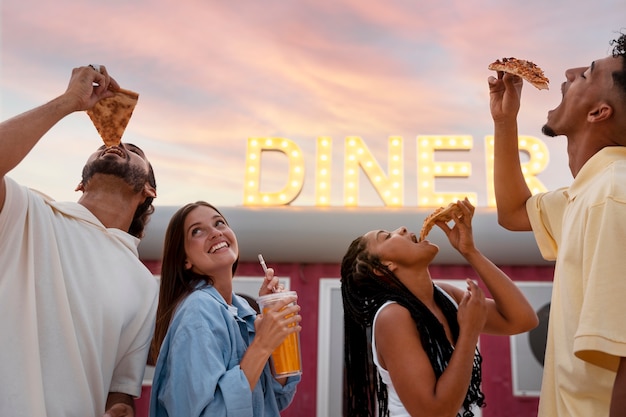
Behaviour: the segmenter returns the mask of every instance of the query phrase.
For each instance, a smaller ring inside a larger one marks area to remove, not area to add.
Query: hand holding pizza
[[[492,118],[496,121],[504,120],[508,118],[516,119],[520,106],[522,80],[525,80],[537,88],[541,90],[549,88],[549,80],[544,74],[543,70],[531,61],[511,57],[499,59],[489,65],[487,69],[497,71],[497,77],[490,76],[488,80],[490,91],[490,107]]]
[[[466,196],[464,200],[453,203],[457,209],[451,213],[454,224],[451,228],[446,221],[437,221],[434,223],[441,228],[446,235],[451,245],[463,255],[475,250],[472,227],[472,220],[475,209]]]
[[[522,79],[516,75],[499,72],[498,77],[490,76],[488,80],[490,97],[490,109],[492,117],[495,122],[508,119],[515,120],[519,112],[521,99],[522,87]]]
[[[67,88],[65,94],[69,98],[76,101],[76,111],[80,111],[92,108],[99,100],[114,96],[114,91],[119,89],[119,85],[113,78],[109,76],[104,66],[100,67],[100,71],[96,71],[93,66],[85,66],[74,68]]]

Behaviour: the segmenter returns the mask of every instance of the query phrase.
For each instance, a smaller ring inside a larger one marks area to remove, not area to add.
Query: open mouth
[[[221,242],[213,246],[209,249],[209,253],[211,254],[214,253],[220,249],[229,247],[227,246],[229,245],[225,242]]]
[[[124,159],[126,158],[126,154],[120,148],[116,146],[112,146],[105,149],[102,153],[102,155],[115,154]]]

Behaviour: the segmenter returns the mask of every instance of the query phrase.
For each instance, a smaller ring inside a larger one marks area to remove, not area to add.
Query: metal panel
[[[541,386],[543,370],[543,359],[545,348],[549,310],[552,288],[552,282],[519,282],[517,284],[537,313],[540,321],[539,325],[531,331],[510,337],[513,391],[514,396],[539,396]]]
[[[262,253],[274,262],[323,263],[339,263],[350,243],[353,239],[371,230],[380,229],[393,230],[403,225],[418,234],[424,219],[433,210],[421,208],[396,208],[380,207],[332,208],[283,206],[279,207],[225,207],[220,209],[235,232],[240,243],[240,257],[242,261],[256,262],[258,253]],[[495,209],[477,207],[473,222],[475,240],[480,250],[495,263],[501,265],[551,265],[541,257],[531,232],[510,232],[498,225]],[[157,260],[161,258],[164,234],[169,220],[178,207],[162,206],[157,208],[146,228],[146,235],[139,247],[141,259]],[[427,238],[441,248],[434,264],[465,264],[464,260],[450,245],[445,234],[436,226]]]

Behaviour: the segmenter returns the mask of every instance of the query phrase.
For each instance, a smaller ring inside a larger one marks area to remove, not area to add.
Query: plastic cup
[[[300,375],[302,371],[301,360],[301,352],[299,336],[299,332],[295,332],[288,335],[284,340],[273,352],[271,356],[271,360],[272,370],[275,377],[284,377]],[[257,300],[260,309],[263,314],[275,303],[289,297],[297,296],[296,291],[284,291],[261,296]],[[289,326],[295,326],[295,323]]]

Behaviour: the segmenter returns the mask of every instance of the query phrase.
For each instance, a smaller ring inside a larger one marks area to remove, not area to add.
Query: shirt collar
[[[242,302],[243,299],[239,297],[234,293],[232,299],[232,306],[228,305],[224,299],[218,291],[211,285],[207,285],[204,283],[200,283],[199,286],[206,285],[206,287],[200,289],[206,292],[219,302],[222,307],[232,312],[236,312],[235,316],[244,319],[247,317],[252,316],[256,317],[256,311],[246,302]]]
[[[573,199],[586,188],[589,183],[594,179],[597,173],[605,169],[614,162],[626,160],[626,147],[622,146],[610,146],[602,149],[592,156],[583,166],[570,186],[568,192],[569,200]]]
[[[51,206],[55,210],[66,215],[80,220],[84,222],[89,223],[111,235],[114,235],[122,244],[130,249],[137,257],[139,256],[138,249],[140,239],[120,229],[114,228],[106,228],[94,214],[81,204],[74,202],[61,202],[55,201],[44,195],[47,204]]]

